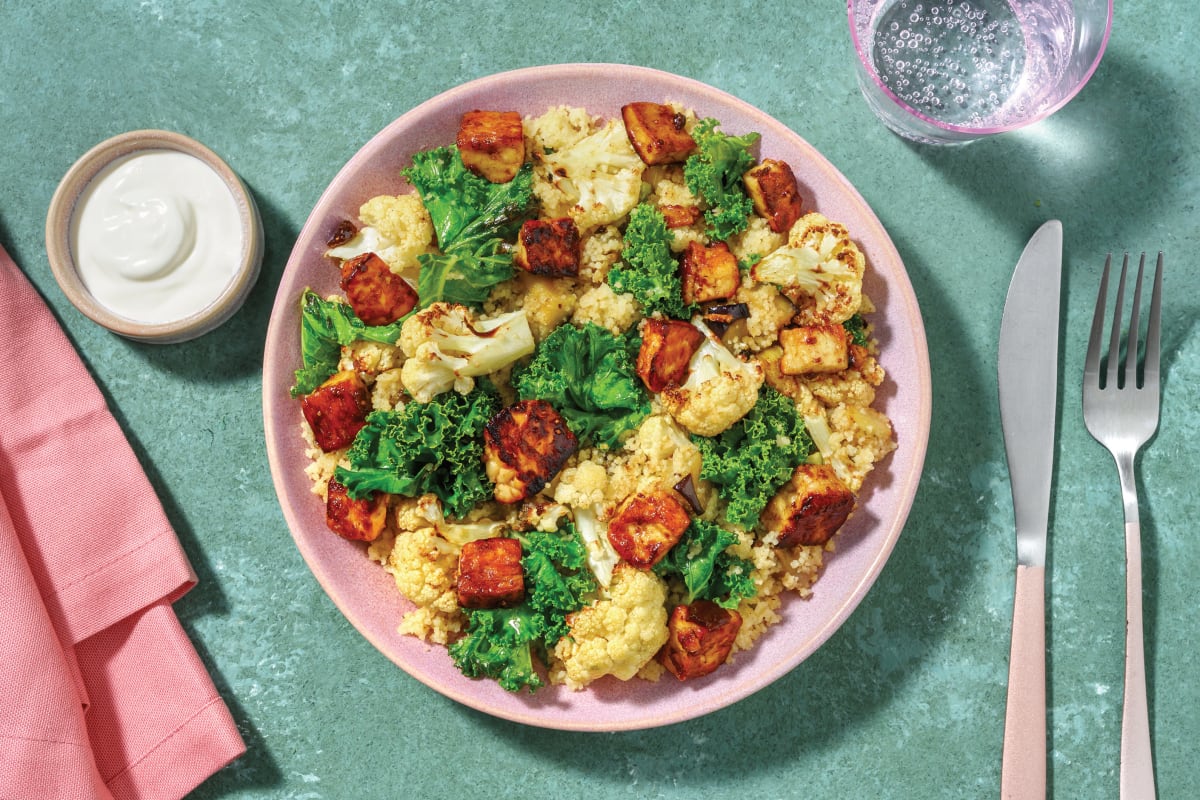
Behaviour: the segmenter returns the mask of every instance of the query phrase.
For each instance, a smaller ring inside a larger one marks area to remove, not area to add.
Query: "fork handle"
[[[1153,800],[1155,793],[1153,761],[1150,737],[1145,665],[1142,602],[1141,546],[1140,525],[1136,518],[1136,504],[1133,510],[1134,519],[1125,524],[1126,550],[1126,630],[1124,688],[1120,767],[1120,800]]]
[[[1045,594],[1045,571],[1043,566],[1017,565],[1001,779],[1001,797],[1005,800],[1029,800],[1045,798],[1047,769],[1046,706]]]

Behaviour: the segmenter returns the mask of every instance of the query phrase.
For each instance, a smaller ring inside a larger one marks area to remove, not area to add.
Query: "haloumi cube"
[[[464,166],[492,183],[506,183],[516,176],[525,160],[525,148],[521,117],[518,112],[487,111],[475,110],[463,113],[456,141]]]
[[[816,373],[831,373],[843,371],[849,367],[849,339],[845,328],[839,323],[784,328],[779,333],[779,340],[782,351],[779,366],[784,375],[802,375]]]
[[[725,243],[719,242],[705,246],[692,240],[688,245],[681,260],[682,295],[686,303],[701,303],[732,298],[740,286],[740,273],[737,259]]]
[[[790,166],[785,162],[772,159],[766,159],[743,174],[743,183],[757,214],[767,220],[768,225],[773,232],[785,234],[802,215],[802,202],[796,180]]]
[[[651,166],[685,161],[695,149],[695,141],[686,129],[686,117],[670,106],[651,102],[634,102],[622,107],[622,119],[631,144],[644,163]]]

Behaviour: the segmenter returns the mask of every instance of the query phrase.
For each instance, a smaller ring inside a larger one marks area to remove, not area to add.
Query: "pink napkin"
[[[233,720],[170,605],[197,580],[154,491],[95,383],[41,298],[0,247],[0,481],[0,800],[178,799],[246,750]]]

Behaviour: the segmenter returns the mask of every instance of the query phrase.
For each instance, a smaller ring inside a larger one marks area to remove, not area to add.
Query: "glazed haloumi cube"
[[[622,107],[621,112],[626,132],[632,146],[644,163],[651,166],[685,161],[696,148],[694,139],[686,129],[686,117],[668,105],[649,102],[633,102]]]
[[[680,263],[683,300],[688,303],[703,303],[732,298],[740,286],[740,273],[737,259],[724,242],[718,242],[707,246],[693,241],[688,244]]]
[[[513,254],[514,264],[533,274],[557,277],[573,277],[578,275],[581,255],[581,239],[579,230],[574,220],[569,217],[548,220],[536,219],[526,221],[521,227]]]
[[[681,386],[686,380],[691,359],[704,340],[704,334],[695,326],[685,321],[653,318],[648,318],[641,329],[642,341],[636,362],[637,373],[649,391],[657,393],[670,386]]]
[[[703,210],[697,205],[665,204],[658,207],[664,218],[665,222],[668,229],[685,228],[697,224],[703,217]]]
[[[546,401],[533,399],[521,401],[499,412],[486,424],[484,432],[484,453],[486,474],[493,484],[493,496],[499,503],[512,504],[536,495],[555,477],[578,446],[577,439],[560,414]]]
[[[519,539],[496,537],[466,542],[460,551],[455,584],[458,603],[461,607],[470,609],[493,608],[513,605],[522,601],[525,595],[522,561],[522,548]]]
[[[752,201],[755,212],[766,220],[771,230],[776,233],[786,233],[802,215],[802,202],[796,180],[790,166],[785,162],[772,159],[766,159],[743,174],[743,184]]]
[[[742,617],[736,610],[726,609],[709,600],[697,600],[688,605],[679,605],[673,609],[668,621],[669,639],[659,654],[660,662],[680,680],[704,676],[712,672],[727,660],[742,624]]]
[[[380,326],[392,323],[409,313],[418,303],[418,293],[406,280],[393,272],[385,261],[374,253],[367,252],[342,262],[340,284],[356,316],[367,325]]]
[[[847,520],[855,505],[855,495],[837,476],[832,466],[825,464],[801,464],[795,469],[791,478],[768,503],[761,516],[761,523],[767,531],[778,532],[778,545],[782,547],[801,545],[824,545]]]
[[[330,479],[327,485],[326,500],[326,523],[331,530],[346,539],[371,542],[378,538],[385,525],[388,507],[385,494],[373,492],[366,497],[356,499],[349,496],[347,487],[335,479]]]
[[[787,328],[779,331],[779,340],[782,352],[779,362],[780,370],[784,375],[802,375],[816,373],[831,373],[843,371],[849,367],[850,359],[849,336],[841,324],[831,323]]]
[[[348,446],[366,423],[366,415],[372,409],[370,393],[365,383],[355,371],[345,370],[334,374],[301,401],[302,412],[312,431],[317,444],[323,451],[328,452]]]
[[[637,492],[622,502],[609,523],[607,535],[614,550],[623,560],[640,569],[649,569],[659,562],[681,539],[691,522],[687,509],[673,493],[663,490]]]
[[[516,176],[525,160],[525,148],[521,117],[518,112],[490,111],[474,110],[463,114],[456,140],[464,166],[492,183],[506,183]]]

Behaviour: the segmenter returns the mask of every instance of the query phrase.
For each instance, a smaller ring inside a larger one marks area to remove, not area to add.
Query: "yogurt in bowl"
[[[236,174],[214,153],[188,137],[164,131],[135,131],[107,140],[86,153],[66,175],[52,201],[47,220],[47,250],[55,277],[70,300],[89,318],[118,333],[137,340],[164,343],[186,341],[214,329],[238,310],[257,277],[262,257],[262,227],[254,201]]]

